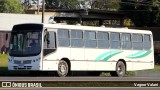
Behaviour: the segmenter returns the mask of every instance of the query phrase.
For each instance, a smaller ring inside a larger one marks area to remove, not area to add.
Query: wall
[[[9,45],[10,37],[10,33],[8,32],[0,32],[0,54],[7,54],[9,49]]]

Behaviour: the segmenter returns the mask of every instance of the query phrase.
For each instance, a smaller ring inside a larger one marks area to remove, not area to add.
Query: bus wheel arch
[[[117,70],[110,72],[111,76],[115,76],[122,77],[124,76],[126,72],[126,68],[127,66],[125,60],[121,59],[117,61],[115,69]]]
[[[59,61],[58,66],[57,75],[60,77],[65,77],[69,75],[71,71],[71,64],[69,59],[67,58],[63,58]],[[63,69],[63,70],[62,71],[62,69]]]

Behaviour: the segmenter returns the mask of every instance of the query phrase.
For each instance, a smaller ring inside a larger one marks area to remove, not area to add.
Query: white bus
[[[11,33],[10,47],[9,51],[8,68],[10,70],[17,70],[40,71],[56,71],[60,77],[64,77],[68,75],[73,71],[90,71],[95,72],[98,74],[103,71],[109,72],[113,76],[117,76],[121,77],[124,76],[126,71],[130,71],[150,69],[154,69],[154,56],[153,37],[151,31],[138,30],[134,30],[125,28],[115,28],[101,27],[85,26],[73,25],[51,24],[41,24],[28,23],[15,25],[14,26]]]

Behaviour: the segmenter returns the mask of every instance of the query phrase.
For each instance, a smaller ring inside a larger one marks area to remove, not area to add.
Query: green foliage
[[[76,0],[46,0],[46,9],[81,9],[81,5],[85,6],[86,4],[92,9],[99,9],[112,10],[116,11],[117,10],[120,8],[119,2],[121,1],[119,0],[84,0],[80,1]]]
[[[117,11],[120,7],[120,3],[119,5],[120,1],[121,0],[94,0],[94,1],[92,5],[93,10],[94,8],[97,9],[102,9],[112,11]]]
[[[46,0],[46,6],[45,4],[46,9],[76,9],[78,6],[78,1],[76,0]]]
[[[8,55],[6,54],[0,54],[0,67],[7,67],[8,62],[7,57],[8,59]]]
[[[0,0],[0,12],[3,13],[24,13],[24,9],[22,5],[19,0]]]
[[[141,27],[146,26],[151,27],[156,26],[160,26],[159,22],[160,20],[160,11],[159,6],[160,8],[159,1],[160,0],[140,0],[142,1],[136,0],[138,1],[130,0],[120,0],[124,3],[121,3],[121,7],[120,10],[126,12],[129,17],[134,22],[135,26]]]

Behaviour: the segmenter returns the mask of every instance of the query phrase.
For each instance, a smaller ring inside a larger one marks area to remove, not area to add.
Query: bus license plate
[[[25,65],[21,64],[17,67],[20,68],[24,68],[24,66]]]

